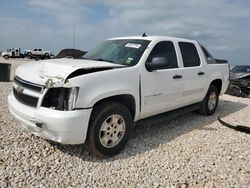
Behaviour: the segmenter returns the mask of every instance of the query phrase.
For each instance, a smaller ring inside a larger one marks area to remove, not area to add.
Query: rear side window
[[[206,58],[208,64],[216,64],[217,62],[211,54],[204,46],[200,45],[203,52]]]
[[[168,67],[166,67],[167,69],[174,68],[178,68],[178,66],[176,54],[174,46],[172,42],[168,41],[164,41],[157,43],[151,52],[147,60],[147,62],[152,62],[152,59],[155,57],[165,57],[170,63]]]
[[[209,53],[205,47],[200,45],[207,59],[208,58],[213,58],[211,54]]]
[[[181,51],[184,67],[192,67],[199,66],[200,64],[200,59],[196,48],[194,44],[186,42],[179,42],[179,46]]]

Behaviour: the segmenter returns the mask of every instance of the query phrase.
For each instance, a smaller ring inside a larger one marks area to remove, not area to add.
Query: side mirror
[[[147,62],[145,63],[146,69],[150,72],[155,71],[153,70],[167,69],[165,68],[169,67],[170,63],[167,58],[163,57],[154,57],[151,62]]]

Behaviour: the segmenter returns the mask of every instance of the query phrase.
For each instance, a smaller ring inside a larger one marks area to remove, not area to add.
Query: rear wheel
[[[214,114],[215,111],[217,107],[218,103],[219,94],[218,90],[215,86],[211,85],[209,88],[207,93],[205,97],[202,102],[200,109],[198,111],[200,114],[208,116]]]
[[[90,152],[99,157],[106,157],[115,155],[119,153],[125,146],[127,142],[133,126],[133,122],[129,111],[127,107],[120,103],[116,102],[108,101],[110,102],[105,102],[95,107],[91,116],[90,120],[88,133],[86,143],[87,148]]]
[[[50,59],[50,55],[47,53],[45,53],[45,56],[44,54],[43,59]]]

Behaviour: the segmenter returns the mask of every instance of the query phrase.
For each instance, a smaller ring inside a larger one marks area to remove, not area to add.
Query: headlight
[[[75,87],[70,89],[69,88],[68,103],[68,110],[71,110],[75,108],[75,103],[78,96],[78,94],[79,88]]]
[[[68,110],[73,110],[75,107],[75,103],[77,99],[79,90],[78,86],[73,88],[50,88],[45,95],[44,100],[43,98],[42,106],[45,107],[57,110],[67,111]]]

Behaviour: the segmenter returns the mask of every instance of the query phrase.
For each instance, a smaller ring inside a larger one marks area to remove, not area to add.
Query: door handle
[[[175,75],[171,78],[176,79],[181,79],[182,77],[182,75]]]
[[[205,74],[204,72],[200,72],[196,74],[200,76],[202,75],[206,75]]]

